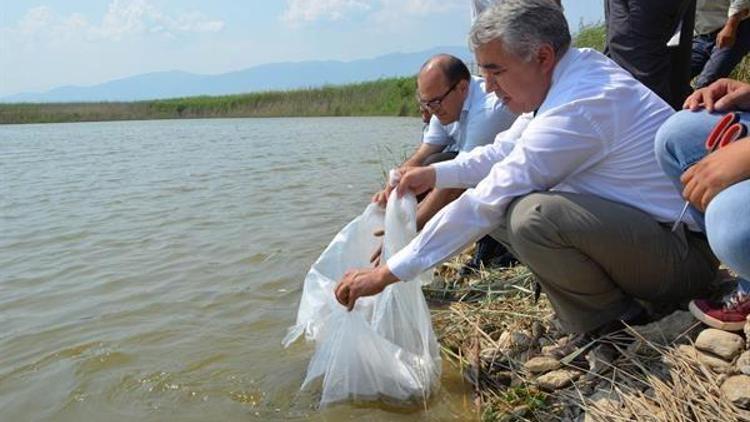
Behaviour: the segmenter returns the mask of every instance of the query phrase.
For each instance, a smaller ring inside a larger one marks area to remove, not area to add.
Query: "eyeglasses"
[[[442,102],[456,87],[461,81],[461,79],[455,83],[442,95],[434,98],[428,101],[422,100],[418,95],[417,98],[420,106],[430,111],[436,111],[440,109]]]

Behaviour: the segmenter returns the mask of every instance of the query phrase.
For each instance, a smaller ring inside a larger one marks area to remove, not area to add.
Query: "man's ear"
[[[469,80],[461,80],[458,85],[458,87],[463,96],[463,94],[467,94],[469,89]]]
[[[548,44],[543,44],[537,51],[536,59],[545,73],[551,72],[554,68],[557,59],[556,54],[552,46]]]

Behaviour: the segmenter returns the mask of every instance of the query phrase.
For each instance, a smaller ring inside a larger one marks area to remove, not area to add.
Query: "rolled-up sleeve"
[[[729,7],[728,13],[728,17],[733,16],[743,11],[750,9],[750,0],[732,0]]]
[[[429,123],[427,130],[423,136],[423,143],[426,143],[434,145],[447,145],[451,143],[452,139],[446,129],[442,126],[440,122],[436,116],[432,116]]]

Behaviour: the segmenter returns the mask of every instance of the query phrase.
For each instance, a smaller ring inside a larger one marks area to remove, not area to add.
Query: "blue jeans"
[[[733,46],[729,48],[719,48],[715,47],[718,30],[709,34],[695,36],[693,40],[691,63],[691,78],[697,76],[695,83],[696,89],[704,87],[721,78],[727,77],[737,65],[750,50],[750,19],[745,19],[739,24],[736,35],[736,40]]]
[[[750,292],[750,265],[750,219],[747,215],[747,211],[750,207],[750,178],[730,186],[723,190],[710,202],[705,214],[690,206],[689,211],[699,225],[706,232],[710,246],[717,257],[736,272],[744,279],[740,281],[740,288]],[[659,164],[681,194],[683,189],[680,177],[685,170],[706,156],[705,141],[709,133],[722,115],[709,113],[703,110],[695,112],[683,110],[670,117],[659,130],[656,136],[656,154]],[[741,121],[750,128],[750,113],[741,113]],[[744,139],[740,142],[750,142],[750,139]]]

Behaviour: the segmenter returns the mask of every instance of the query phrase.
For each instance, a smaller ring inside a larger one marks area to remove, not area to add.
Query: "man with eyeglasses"
[[[418,167],[452,159],[463,152],[468,152],[478,146],[491,144],[497,134],[509,128],[517,117],[491,92],[486,92],[484,80],[471,75],[465,64],[458,58],[444,53],[427,60],[420,69],[417,79],[417,99],[421,108],[433,114],[423,136],[422,143],[413,155],[402,164],[401,168]],[[500,257],[498,264],[507,265],[514,259],[501,244],[488,236],[478,241],[475,255],[462,272],[467,274],[483,265],[488,265],[491,258]],[[417,215],[417,228],[421,229],[432,216],[462,193],[464,189],[434,189],[420,202]],[[388,186],[373,196],[373,201],[384,206],[392,188]],[[378,252],[373,257],[374,262],[380,257]]]
[[[374,295],[398,280],[409,280],[459,252],[465,244],[489,233],[504,244],[530,269],[552,305],[563,328],[575,334],[564,348],[591,345],[593,340],[629,325],[639,325],[649,318],[639,299],[662,305],[689,299],[704,293],[718,272],[718,264],[703,233],[689,214],[680,230],[671,231],[684,200],[658,165],[653,144],[660,126],[675,113],[670,106],[621,67],[595,50],[572,48],[568,24],[560,8],[546,0],[503,0],[484,12],[473,26],[469,38],[480,67],[485,71],[487,88],[494,91],[510,109],[523,114],[490,145],[477,148],[450,161],[401,172],[398,193],[411,191],[417,194],[432,187],[473,187],[435,215],[413,241],[378,267],[347,271],[336,288],[337,301],[351,309],[359,297]]]

